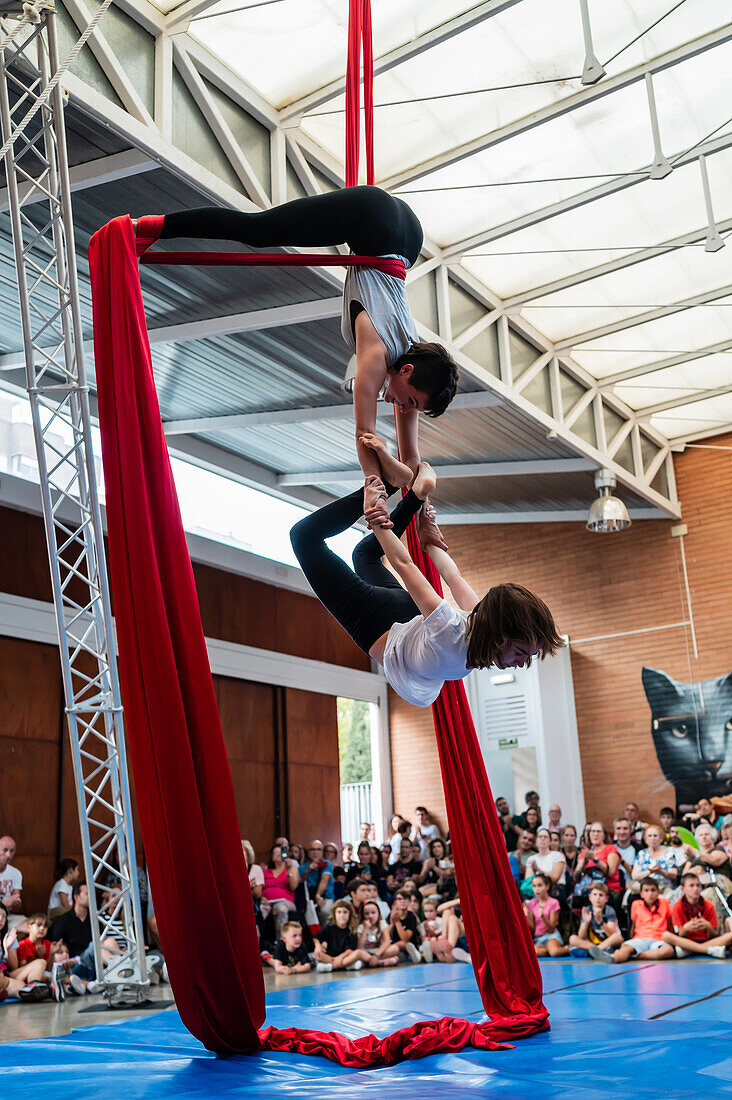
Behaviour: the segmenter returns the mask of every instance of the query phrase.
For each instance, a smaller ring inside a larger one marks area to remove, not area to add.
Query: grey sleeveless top
[[[393,364],[419,337],[407,300],[405,281],[375,269],[364,267],[348,267],[344,287],[341,331],[345,342],[352,351],[357,351],[351,316],[351,302],[357,302],[363,306],[386,348],[389,365]],[[404,257],[390,253],[390,257],[402,260],[408,270],[410,265]]]

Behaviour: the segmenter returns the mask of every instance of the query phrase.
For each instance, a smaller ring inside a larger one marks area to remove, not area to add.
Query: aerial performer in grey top
[[[420,342],[402,279],[370,267],[349,267],[343,291],[342,335],[358,360],[353,390],[357,453],[365,478],[376,475],[396,488],[410,484],[419,467],[418,415],[440,416],[457,393],[458,367],[441,344]],[[155,240],[182,237],[238,241],[256,248],[333,246],[346,243],[356,255],[400,258],[408,270],[420,254],[423,234],[419,219],[405,202],[374,186],[358,186],[292,201],[260,212],[244,213],[213,206],[165,214],[160,230],[160,217],[143,217],[136,222],[137,241],[149,247]],[[383,440],[376,435],[377,401],[381,393],[395,407],[400,461],[390,454]],[[386,501],[380,500],[371,517],[372,525],[391,527]],[[434,521],[420,525],[424,538],[445,546]]]

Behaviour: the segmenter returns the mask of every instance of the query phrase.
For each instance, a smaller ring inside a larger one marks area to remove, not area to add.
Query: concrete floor
[[[15,1001],[0,1006],[0,1043],[65,1035],[75,1028],[117,1023],[141,1014],[145,1011],[137,1007],[127,1010],[119,1011],[106,1008],[104,998],[101,994],[82,997],[71,997],[60,1003],[49,1001],[37,1003],[26,1003]],[[296,987],[358,978],[358,973],[301,974],[290,977],[280,977],[269,968],[265,973],[265,987],[267,992]],[[170,984],[162,983],[150,989],[149,998],[156,1003],[174,1000]],[[79,1012],[80,1008],[88,1009],[94,1006],[98,1011]]]

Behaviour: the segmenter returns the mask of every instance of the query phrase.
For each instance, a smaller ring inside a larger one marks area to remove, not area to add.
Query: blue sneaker
[[[569,953],[570,957],[577,958],[589,958],[590,955],[588,951],[584,949],[576,947],[571,947]]]

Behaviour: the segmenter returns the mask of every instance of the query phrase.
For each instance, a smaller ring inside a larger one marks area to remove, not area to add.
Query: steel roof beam
[[[445,262],[455,262],[472,250],[544,222],[567,212],[648,181],[650,177],[647,173],[649,165],[639,167],[640,174],[625,174],[561,200],[543,207],[444,247],[443,258]],[[711,156],[732,147],[732,134],[728,134],[700,145],[682,154],[674,162],[674,168],[682,167],[698,160],[700,155]]]
[[[732,337],[711,345],[701,348],[683,352],[643,365],[636,366],[599,379],[597,384],[599,392],[604,392],[625,381],[650,374],[691,361],[718,353],[722,353],[732,349]]]
[[[560,351],[577,350],[579,346],[612,334],[623,331],[681,312],[701,306],[732,295],[732,284],[716,289],[638,314],[633,315],[625,319],[592,329],[555,343],[555,350]]]
[[[663,412],[682,407],[689,408],[689,419],[694,419],[692,406],[699,402],[732,393],[732,383],[721,386],[707,389],[698,390],[683,397],[679,397],[640,408],[636,411],[636,415],[639,420],[646,419]],[[685,388],[680,385],[679,389]]]
[[[137,149],[133,148],[120,152],[72,166],[69,171],[71,193],[113,182],[155,169],[159,166],[151,157]],[[28,187],[21,190],[21,204],[26,207],[45,200],[43,193],[38,188]],[[0,212],[9,210],[9,204],[7,188],[0,188]]]
[[[609,78],[605,78],[595,85],[587,86],[557,102],[552,102],[524,117],[386,178],[378,183],[383,187],[390,190],[399,188],[440,169],[496,146],[504,141],[524,133],[546,122],[563,116],[583,106],[644,80],[646,73],[654,74],[661,72],[720,45],[732,40],[732,23],[727,23],[723,27]]]
[[[417,56],[451,38],[515,6],[521,0],[485,0],[466,11],[447,20],[443,23],[374,59],[373,68],[375,77]],[[280,112],[280,123],[285,123],[333,100],[345,93],[345,75],[289,104]],[[190,0],[194,3],[199,0]]]
[[[583,459],[568,458],[564,459],[545,459],[445,465],[438,464],[433,467],[439,479],[453,479],[536,475],[593,471],[598,468],[596,463]],[[278,485],[285,487],[308,485],[322,485],[346,482],[359,482],[363,480],[363,473],[359,468],[337,470],[309,471],[279,475]]]
[[[348,400],[341,404],[295,408],[275,408],[237,414],[193,418],[164,422],[164,428],[166,436],[235,430],[250,427],[351,419],[353,415],[353,404]],[[446,411],[445,415],[460,410],[471,410],[499,406],[504,402],[487,390],[474,393],[458,394]],[[383,403],[377,406],[377,414],[392,417],[391,407]],[[0,371],[4,361],[0,356]]]
[[[563,522],[570,522],[586,524],[589,512],[589,503],[587,509],[545,510],[527,510],[506,512],[498,511],[486,511],[474,513],[448,513],[439,512],[437,518],[440,526],[465,525],[501,524]],[[669,520],[670,517],[663,512],[653,508],[630,508],[627,512],[632,521],[641,520]]]
[[[676,237],[658,245],[631,252],[627,255],[516,294],[504,300],[504,306],[507,310],[527,304],[569,288],[633,266],[667,253],[705,240],[709,227],[705,227]],[[732,230],[732,218],[717,224],[717,228],[720,233]]]

